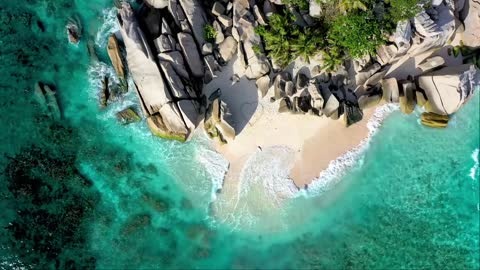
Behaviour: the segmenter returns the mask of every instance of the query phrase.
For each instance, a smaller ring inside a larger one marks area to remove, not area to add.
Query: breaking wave
[[[479,148],[478,148],[473,151],[471,156],[474,162],[474,164],[470,170],[470,174],[468,175],[472,178],[470,179],[476,180],[477,178],[478,171],[479,165]]]
[[[393,112],[399,109],[398,104],[386,104],[375,109],[375,112],[367,124],[369,131],[368,136],[360,142],[358,146],[352,149],[336,159],[330,162],[328,167],[320,173],[319,177],[314,180],[308,187],[308,190],[303,190],[298,194],[302,196],[309,195],[316,195],[332,188],[339,181],[341,177],[345,175],[350,168],[362,163],[361,157],[367,148],[372,138],[376,133],[384,120]]]

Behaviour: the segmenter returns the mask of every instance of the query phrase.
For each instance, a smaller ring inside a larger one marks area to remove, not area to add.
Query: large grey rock
[[[399,52],[401,53],[405,52],[409,49],[411,45],[412,33],[411,24],[409,20],[405,20],[405,21],[398,22],[397,26],[396,31],[394,34],[394,40]]]
[[[282,113],[284,112],[288,112],[292,111],[293,107],[292,108],[292,103],[289,97],[285,97],[281,99],[279,103],[279,107],[278,112]]]
[[[206,111],[205,117],[204,126],[206,132],[210,138],[218,140],[223,143],[227,143],[233,141],[235,138],[235,131],[233,127],[227,122],[226,118],[228,118],[229,113],[226,104],[217,97],[212,102],[209,106]]]
[[[146,3],[151,6],[158,9],[162,9],[168,6],[168,0],[145,0]]]
[[[323,114],[324,112],[325,116],[330,117],[336,113],[338,113],[339,108],[340,104],[338,100],[334,95],[330,95],[323,109]]]
[[[406,82],[402,82],[402,94],[399,99],[400,103],[400,108],[402,112],[406,114],[410,114],[414,111],[415,105],[415,85],[414,83],[409,81],[404,81]]]
[[[204,35],[204,28],[207,21],[205,13],[201,3],[197,0],[178,0],[178,2],[181,6],[185,12],[185,15],[191,27],[193,35],[195,38],[198,47],[201,48],[205,42]]]
[[[171,43],[167,35],[161,35],[156,39],[154,40],[154,44],[158,52],[161,53],[168,52],[174,50],[174,48]]]
[[[256,80],[256,84],[259,96],[259,98],[264,98],[267,93],[270,87],[270,77],[267,75],[265,75]]]
[[[267,25],[266,19],[265,18],[262,12],[259,8],[258,5],[254,5],[253,8],[254,13],[256,21],[261,25]]]
[[[257,54],[254,48],[258,48],[263,49],[262,41],[259,35],[255,32],[254,19],[249,11],[250,5],[248,1],[244,0],[234,1],[234,15],[233,13],[234,24],[239,35],[239,38],[243,46],[243,53],[248,62],[244,74],[249,79],[256,79],[264,75],[269,73],[270,69],[269,61],[264,54]]]
[[[362,120],[363,116],[363,113],[361,109],[355,106],[350,106],[346,104],[344,104],[344,121],[347,127]]]
[[[307,90],[311,97],[311,106],[314,111],[314,113],[318,115],[322,115],[323,114],[323,110],[324,100],[318,87],[315,83],[316,82],[311,82],[308,87]]]
[[[264,1],[263,8],[263,12],[266,16],[267,18],[276,13],[276,7],[269,1]]]
[[[375,63],[373,64],[366,67],[366,68],[359,72],[355,75],[356,85],[363,85],[370,77],[376,73],[381,69],[381,65],[377,63]]]
[[[222,28],[219,22],[215,20],[212,25],[215,30],[216,34],[215,39],[215,43],[218,44],[222,43],[224,40],[225,39],[224,34],[222,30]]]
[[[229,61],[235,54],[237,50],[237,42],[232,36],[228,36],[220,45],[219,43],[219,52],[221,56],[224,61]]]
[[[188,66],[189,66],[193,76],[200,78],[204,76],[204,66],[199,54],[197,47],[193,38],[191,34],[185,33],[178,33],[177,36]]]
[[[309,15],[312,17],[317,18],[321,18],[322,13],[322,9],[320,5],[317,1],[318,0],[310,0],[309,3]]]
[[[190,79],[190,76],[186,69],[183,57],[179,51],[171,51],[173,52],[161,53],[158,56],[158,57],[160,61],[166,61],[171,63],[177,74],[186,79]]]
[[[399,89],[397,80],[394,78],[390,78],[388,79],[383,79],[381,83],[383,92],[383,99],[387,102],[398,103],[399,101]]]
[[[225,10],[225,8],[222,3],[221,3],[218,1],[216,1],[213,6],[212,9],[212,14],[216,15],[214,16],[219,16],[223,14],[224,14]]]
[[[113,33],[112,35],[110,35],[108,40],[107,51],[110,59],[117,75],[120,80],[125,80],[126,78],[125,66],[122,59],[120,49],[117,38]]]
[[[358,104],[360,109],[363,110],[370,108],[372,108],[379,104],[379,103],[381,100],[382,96],[379,94],[375,94],[373,95],[362,95],[358,100]]]
[[[291,97],[292,96],[296,93],[296,89],[293,82],[291,81],[287,81],[285,85],[285,91],[286,95]]]
[[[431,108],[428,111],[441,115],[449,115],[455,113],[473,93],[475,89],[480,83],[480,72],[472,65],[460,65],[462,66],[447,67],[437,71],[422,75],[418,79],[419,87],[424,90]]]
[[[205,43],[202,47],[202,54],[205,55],[212,54],[213,52],[213,45],[210,43]]]
[[[121,35],[122,35],[126,50],[126,56],[129,69],[136,86],[137,92],[140,97],[140,103],[144,111],[148,117],[147,122],[153,133],[164,138],[169,138],[184,141],[188,139],[190,132],[187,128],[176,105],[171,103],[172,99],[156,63],[155,55],[153,55],[147,43],[144,34],[139,26],[132,9],[128,3],[123,2],[119,11],[120,18],[119,22]]]
[[[274,85],[274,98],[277,100],[281,98],[286,96],[286,90],[287,82],[290,82],[292,78],[291,77],[290,73],[286,71],[279,73],[275,78],[273,85]]]
[[[443,57],[439,56],[434,56],[436,57],[432,57],[425,60],[416,66],[423,72],[427,72],[444,65],[445,63],[445,61]]]
[[[469,2],[464,4],[465,7],[461,9],[461,19],[463,19],[463,24],[465,27],[462,37],[462,40],[465,46],[476,47],[480,47],[480,34],[478,29],[480,29],[480,2],[476,0],[465,0]],[[462,1],[454,1],[457,3]]]
[[[297,73],[295,81],[296,84],[295,85],[298,91],[299,90],[303,89],[307,87],[308,87],[309,80],[307,76],[303,73],[299,72],[300,73]]]
[[[377,53],[376,58],[377,60],[382,66],[388,64],[396,55],[398,51],[397,47],[394,45],[382,45],[377,49]]]
[[[217,17],[218,20],[224,27],[225,28],[231,27],[233,24],[233,22],[231,18],[225,15],[221,15]]]

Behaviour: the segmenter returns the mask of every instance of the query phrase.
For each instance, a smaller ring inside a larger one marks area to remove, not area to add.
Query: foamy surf
[[[107,45],[108,40],[108,36],[112,33],[119,31],[119,27],[117,21],[117,10],[114,6],[113,8],[106,9],[102,11],[103,18],[103,22],[95,37],[95,45],[101,48],[105,48]]]
[[[375,109],[375,112],[367,124],[369,131],[368,136],[363,140],[362,140],[358,146],[352,149],[336,159],[330,162],[329,167],[320,173],[319,177],[314,180],[308,187],[308,189],[298,193],[299,196],[314,196],[332,188],[348,171],[356,165],[361,165],[362,160],[362,156],[367,148],[372,138],[376,133],[385,119],[393,112],[399,109],[398,104],[386,104]]]
[[[478,171],[479,165],[479,148],[478,148],[473,151],[471,156],[474,162],[474,164],[470,170],[470,174],[469,175],[471,179],[476,180],[477,178]]]

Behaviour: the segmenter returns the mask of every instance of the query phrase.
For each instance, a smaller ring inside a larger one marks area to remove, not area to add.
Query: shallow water
[[[406,116],[396,112],[389,117],[371,141],[360,162],[332,188],[319,194],[312,192],[284,202],[276,214],[260,215],[267,208],[243,202],[248,211],[236,213],[225,223],[210,216],[210,205],[228,164],[212,152],[201,135],[186,144],[160,140],[150,135],[144,122],[123,126],[117,123],[114,112],[138,103],[132,91],[104,109],[99,109],[98,94],[102,74],[114,75],[109,65],[90,60],[87,51],[87,40],[94,42],[100,60],[108,63],[104,47],[109,33],[116,28],[111,0],[48,1],[30,0],[22,4],[3,1],[0,26],[1,92],[1,123],[0,142],[2,176],[0,203],[4,211],[0,215],[0,227],[25,223],[30,234],[12,234],[12,229],[2,229],[0,236],[0,269],[15,265],[67,268],[71,266],[106,268],[373,268],[438,268],[479,269],[479,172],[478,165],[480,97],[478,93],[456,116],[447,130],[436,130],[423,127],[418,123],[418,114]],[[5,170],[15,160],[39,160],[37,165],[28,167],[28,178],[53,188],[45,193],[40,187],[40,201],[30,201],[29,190],[22,189],[27,195],[13,195],[12,176]],[[64,116],[60,124],[50,120],[32,99],[32,86],[37,80],[55,85]],[[77,13],[84,26],[84,37],[78,46],[68,44],[64,27],[69,17]],[[258,190],[261,178],[241,199],[256,197],[260,203],[269,199],[268,194]],[[41,240],[34,234],[51,235],[41,241],[59,248],[57,253],[27,244]],[[61,173],[55,170],[58,158],[71,161],[63,163]],[[43,155],[30,150],[32,144],[43,150]],[[54,221],[67,224],[76,230],[56,226]],[[43,209],[42,214],[34,213],[31,209]],[[79,215],[76,205],[85,209]],[[36,155],[29,159],[21,154]],[[257,215],[241,216],[253,212]]]

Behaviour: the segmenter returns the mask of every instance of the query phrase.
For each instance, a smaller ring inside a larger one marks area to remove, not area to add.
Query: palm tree
[[[311,55],[312,57],[319,49],[323,43],[323,39],[321,35],[315,31],[312,31],[309,27],[303,31],[297,31],[298,37],[295,41],[295,43],[291,45],[291,47],[294,53],[294,58],[298,57],[302,57],[308,64]]]
[[[367,10],[367,6],[360,0],[339,0],[339,5],[338,3],[339,9],[343,12],[348,12],[350,11],[359,9],[364,11]]]
[[[337,47],[333,47],[327,51],[323,51],[323,64],[322,69],[324,69],[328,72],[336,71],[337,70],[339,66],[343,64],[343,57]]]

